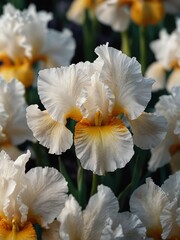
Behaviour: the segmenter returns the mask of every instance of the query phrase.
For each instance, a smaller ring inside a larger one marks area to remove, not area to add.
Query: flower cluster
[[[157,186],[151,179],[147,179],[145,184],[136,189],[132,195],[130,201],[130,208],[132,213],[136,214],[145,226],[147,231],[147,237],[154,239],[179,239],[180,229],[180,225],[179,212],[180,208],[179,201],[179,189],[180,173],[179,171],[172,175],[163,183],[161,187]]]
[[[175,18],[180,8],[179,0],[75,0],[70,7],[67,1],[54,0],[56,16],[61,15],[54,23],[52,13],[44,11],[37,11],[35,5],[31,4],[20,11],[17,4],[24,0],[18,0],[15,7],[10,2],[3,6],[0,18],[0,240],[180,240],[180,85],[180,19]],[[74,21],[80,25],[76,26],[67,20]],[[120,34],[112,33],[119,30]],[[75,52],[76,43],[77,39],[77,51]],[[61,32],[54,29],[62,29]]]
[[[25,166],[30,156],[29,150],[27,153],[20,156],[13,162],[3,150],[0,154],[0,190],[1,194],[0,207],[0,239],[37,239],[37,237],[34,226],[36,224],[40,225],[43,228],[47,229],[49,225],[54,221],[58,214],[64,206],[64,203],[67,197],[67,184],[63,176],[56,169],[47,167],[45,168],[37,167],[25,173]]]

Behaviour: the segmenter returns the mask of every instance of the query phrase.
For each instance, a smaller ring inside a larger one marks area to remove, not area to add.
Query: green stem
[[[67,172],[65,167],[62,161],[60,156],[58,156],[59,168],[60,171],[68,183],[69,191],[77,200],[78,196],[78,193],[76,187],[74,185],[72,180]]]
[[[146,28],[143,26],[142,25],[139,29],[140,33],[140,61],[142,68],[142,73],[144,74],[146,69],[147,63],[147,53],[146,38]]]
[[[121,48],[123,53],[124,53],[129,56],[131,56],[130,44],[128,35],[128,31],[127,30],[121,33],[122,48],[121,46]]]
[[[97,29],[98,23],[95,17],[93,16],[91,16],[91,12],[90,10],[86,10],[85,13],[85,18],[83,24],[83,36],[84,52],[84,56],[85,60],[92,61],[96,58],[95,57],[94,49],[96,45],[96,39]]]
[[[85,207],[86,203],[86,178],[85,173],[83,169],[80,164],[79,162],[79,164],[77,176],[78,193],[78,197],[79,203],[82,207],[83,208]]]
[[[91,196],[95,194],[97,192],[97,188],[99,181],[99,176],[95,174],[93,174],[92,179],[92,185],[91,192]]]
[[[121,192],[118,197],[119,205],[120,205],[120,209],[123,210],[124,207],[126,202],[127,202],[128,198],[129,197],[132,190],[132,182],[128,184],[124,190],[124,191]]]

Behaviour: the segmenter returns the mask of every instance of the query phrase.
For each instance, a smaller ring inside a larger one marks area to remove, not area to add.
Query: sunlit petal
[[[64,121],[64,118],[72,117],[72,118],[80,120],[81,118],[81,114],[79,110],[76,105],[76,102],[79,95],[83,88],[87,85],[89,81],[87,77],[83,72],[78,70],[75,65],[71,65],[70,67],[66,67],[46,69],[39,72],[38,87],[39,94],[42,102],[49,113],[52,117],[54,119],[58,121]]]
[[[164,68],[161,63],[157,62],[155,62],[151,64],[147,69],[145,75],[147,77],[152,78],[156,81],[155,82],[152,86],[152,91],[157,91],[165,88],[166,80],[166,74]]]
[[[97,7],[96,12],[96,16],[99,21],[104,24],[111,26],[114,31],[124,31],[127,29],[130,22],[130,14],[127,8],[118,6],[118,1],[114,2],[116,3],[110,3],[113,1],[105,1]]]
[[[46,167],[47,168],[36,167],[27,172],[26,176],[27,182],[27,188],[24,192],[21,197],[22,197],[21,201],[28,206],[31,210],[29,218],[33,217],[39,218],[41,226],[47,226],[47,224],[52,223],[55,218],[57,217],[64,206],[65,201],[67,197],[67,193],[68,189],[67,187],[67,183],[61,173],[55,169]],[[31,197],[29,197],[29,192],[31,192]]]
[[[102,80],[110,87],[112,91],[115,96],[115,101],[116,103],[114,111],[118,113],[123,113],[127,114],[130,119],[134,119],[138,117],[144,110],[151,97],[151,88],[154,81],[151,79],[144,79],[141,72],[141,66],[135,58],[131,58],[121,52],[111,47],[106,44],[96,48],[95,51],[98,56],[103,59],[104,63],[102,70]]]

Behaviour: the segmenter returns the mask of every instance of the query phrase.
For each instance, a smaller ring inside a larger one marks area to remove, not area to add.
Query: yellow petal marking
[[[8,82],[13,78],[18,78],[16,79],[23,83],[25,87],[27,87],[31,86],[34,79],[34,72],[33,67],[31,63],[32,62],[26,61],[24,63],[20,65],[18,64],[12,65],[8,65],[4,64],[1,66],[0,67],[0,75]]]
[[[157,1],[159,0],[147,1],[149,0],[143,1],[138,0],[134,2],[131,7],[131,17],[133,21],[139,25],[144,26],[150,25],[154,25],[161,21],[163,19],[165,11],[164,8],[164,4],[161,0]]]
[[[75,129],[75,143],[77,143],[79,139],[80,139],[85,135],[94,138],[98,138],[104,136],[104,137],[108,136],[112,136],[113,138],[113,133],[116,132],[126,133],[128,130],[122,121],[123,120],[118,119],[114,119],[107,125],[91,125],[91,124],[88,120],[84,119],[84,120],[76,124]]]
[[[78,122],[79,121],[82,119],[82,115],[79,109],[80,108],[74,107],[70,109],[70,111],[66,113],[65,118],[66,119],[70,118]]]
[[[4,218],[0,218],[0,240],[37,240],[37,236],[32,224],[29,222],[27,222],[21,226],[18,221],[14,218],[13,218],[11,222],[7,220],[3,217]]]

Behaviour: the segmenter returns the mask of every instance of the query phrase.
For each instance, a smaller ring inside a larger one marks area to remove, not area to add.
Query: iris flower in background
[[[165,135],[166,129],[166,118],[143,112],[147,105],[151,97],[151,87],[154,81],[150,79],[143,78],[141,71],[141,65],[137,62],[135,58],[130,58],[120,51],[110,47],[106,44],[96,48],[95,51],[98,57],[93,63],[88,62],[80,63],[66,67],[46,69],[39,72],[38,87],[38,92],[43,105],[47,109],[43,111],[39,110],[37,105],[32,105],[27,108],[27,122],[35,137],[41,144],[49,149],[49,153],[61,154],[72,146],[73,142],[73,133],[66,127],[67,119],[70,118],[76,121],[74,136],[74,141],[76,154],[80,161],[83,168],[90,170],[97,174],[101,175],[109,171],[113,171],[126,165],[130,160],[134,153],[133,148],[134,144],[144,149],[155,147],[162,139]]]
[[[25,166],[30,156],[29,150],[27,153],[20,156],[13,162],[8,155],[2,150],[0,153],[0,190],[1,194],[0,205],[0,239],[11,239],[15,240],[30,239],[36,240],[37,237],[34,226],[36,223],[46,230],[59,214],[64,206],[67,196],[68,189],[67,188],[67,184],[63,176],[56,169],[47,167],[46,168],[36,167],[25,173]]]
[[[0,78],[0,150],[4,149],[10,155],[12,159],[16,159],[21,153],[17,146],[18,145],[23,143],[27,140],[34,141],[33,136],[27,125],[26,118],[26,107],[27,107],[24,96],[25,90],[23,84],[17,80],[13,79],[8,83],[4,80]]]
[[[96,194],[90,198],[89,203],[83,211],[82,210],[78,203],[71,194],[65,204],[65,206],[58,218],[60,222],[60,227],[59,232],[60,236],[59,240],[67,240],[65,239],[74,240],[86,240],[90,239],[103,240],[111,239],[134,240],[144,239],[145,233],[145,229],[140,221],[137,216],[128,212],[118,213],[119,209],[118,199],[116,198],[110,188],[100,185]]]
[[[179,157],[180,159],[180,87],[174,87],[171,92],[171,95],[167,95],[161,96],[159,101],[155,106],[156,112],[166,118],[168,124],[167,129],[167,133],[163,141],[158,145],[154,148],[152,150],[152,155],[149,162],[149,170],[154,171],[168,163],[170,163],[171,166],[174,171],[180,168]]]
[[[94,15],[94,12],[96,8],[100,3],[104,1],[105,0],[74,0],[71,5],[67,13],[67,17],[69,20],[74,22],[78,24],[82,24],[85,18],[85,11],[90,10],[91,10],[92,15]]]
[[[37,63],[42,62],[44,67],[67,65],[69,64],[74,54],[75,46],[75,42],[73,38],[70,30],[65,29],[61,32],[51,29],[47,29],[47,24],[52,18],[52,14],[43,11],[37,12],[35,6],[31,5],[26,9],[21,12],[20,10],[14,8],[10,3],[4,6],[3,14],[0,18],[0,60],[2,64],[0,68],[0,74],[7,80],[11,80],[11,78],[15,77],[18,79],[27,87],[31,85],[34,79],[34,72],[33,65]]]
[[[128,29],[131,20],[140,26],[155,25],[163,20],[165,12],[173,14],[179,13],[180,7],[179,0],[173,0],[175,1],[168,0],[162,1],[164,0],[155,0],[157,1],[151,0],[106,0],[97,6],[96,11],[96,16],[99,21],[104,24],[111,26],[114,31],[118,31],[122,32]]]
[[[166,88],[169,92],[173,86],[179,86],[180,84],[180,19],[176,19],[176,29],[170,34],[167,33],[166,29],[161,30],[160,33],[160,39],[156,40],[153,41],[150,45],[151,48],[155,56],[157,61],[151,64],[148,68],[146,72],[146,76],[154,78],[157,81],[154,85],[153,90],[155,91]],[[167,80],[166,79],[166,74],[167,72],[171,72]]]
[[[133,214],[136,214],[146,228],[147,230],[147,236],[151,239],[179,239],[180,231],[180,216],[179,218],[180,206],[179,204],[180,196],[179,186],[180,182],[180,170],[173,175],[168,178],[161,187],[157,186],[149,177],[146,181],[146,183],[136,189],[131,196],[130,201],[130,209]]]
[[[153,1],[149,0],[148,1],[136,0],[106,0],[97,7],[96,12],[96,16],[97,18],[100,22],[105,24],[111,26],[114,31],[118,31],[122,32],[128,29],[129,24],[131,20],[135,22],[137,24],[142,26],[153,25],[157,24],[159,22],[163,19],[164,15],[164,4],[162,0]]]

